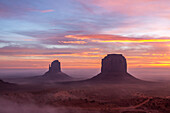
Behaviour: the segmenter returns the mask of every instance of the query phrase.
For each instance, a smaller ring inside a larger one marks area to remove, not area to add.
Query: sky
[[[100,72],[101,63],[101,59],[108,54],[114,53],[115,54],[123,54],[127,60],[129,72],[135,74],[140,77],[144,76],[147,77],[151,77],[151,75],[160,76],[168,76],[170,72],[170,0],[92,0],[0,0],[0,73],[8,72],[12,70],[18,71],[29,70],[47,70],[49,63],[57,59],[61,62],[63,71],[64,71],[73,75],[86,76],[90,76],[99,72]]]

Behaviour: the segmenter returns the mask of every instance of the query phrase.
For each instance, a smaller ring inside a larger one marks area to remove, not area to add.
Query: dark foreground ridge
[[[121,54],[108,54],[107,56],[102,59],[102,62],[101,73],[100,73],[96,76],[90,79],[89,80],[89,81],[98,82],[111,82],[116,83],[125,82],[123,83],[130,82],[140,82],[143,80],[140,80],[134,77],[127,72],[127,67],[126,58]]]
[[[0,90],[4,89],[8,89],[12,87],[15,87],[17,85],[15,84],[6,82],[0,79]]]
[[[8,85],[12,83],[4,82],[4,81],[0,79],[0,85]]]
[[[48,78],[56,79],[61,80],[66,80],[71,79],[73,78],[69,76],[61,71],[61,65],[59,61],[57,60],[56,60],[52,62],[50,66],[49,64],[49,69],[43,76],[43,77]]]
[[[2,80],[0,80],[0,84],[4,84],[6,83]]]

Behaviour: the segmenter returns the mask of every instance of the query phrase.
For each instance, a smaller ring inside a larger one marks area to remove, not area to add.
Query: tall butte
[[[62,80],[72,79],[73,78],[69,76],[61,71],[61,65],[59,61],[57,60],[56,60],[52,62],[51,65],[49,63],[49,70],[42,76],[49,78],[55,79]]]
[[[134,77],[127,72],[127,67],[126,58],[121,54],[108,54],[107,56],[102,59],[102,62],[101,73],[100,73],[89,80],[92,81],[109,82],[115,82],[113,83],[122,82],[137,82],[142,81]]]

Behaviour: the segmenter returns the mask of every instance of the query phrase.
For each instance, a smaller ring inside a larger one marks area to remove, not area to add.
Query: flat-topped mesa
[[[119,72],[123,73],[121,72],[126,73],[127,73],[127,65],[125,57],[121,54],[108,54],[107,56],[102,59],[102,62],[101,73],[113,73],[117,72],[115,73],[121,73]]]
[[[50,64],[49,67],[49,72],[54,73],[61,72],[61,68],[60,63],[58,60],[56,60],[52,62],[50,67]]]
[[[138,83],[142,81],[134,77],[130,74],[127,71],[127,65],[125,57],[121,54],[108,54],[107,56],[102,59],[102,62],[101,73],[100,73],[92,78],[88,80],[91,81],[92,81],[92,83],[98,82],[100,83],[104,82],[105,83],[129,83],[136,82],[134,83],[138,82]]]

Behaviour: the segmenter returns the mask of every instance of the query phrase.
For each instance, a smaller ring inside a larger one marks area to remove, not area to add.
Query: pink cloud
[[[56,10],[49,9],[47,10],[41,10],[42,13],[53,12]]]
[[[135,1],[129,0],[87,0],[89,1],[82,2],[87,4],[91,3],[90,4],[101,8],[108,12],[117,12],[129,15],[150,15],[150,13],[152,14],[167,11],[165,12],[169,11],[170,7],[169,3],[165,0],[133,0]]]
[[[127,43],[125,42],[130,43],[143,43],[147,42],[145,43],[158,42],[170,42],[170,38],[168,37],[164,38],[164,37],[159,38],[147,37],[137,37],[139,38],[133,37],[127,37],[115,35],[110,35],[101,34],[97,35],[70,35],[64,36],[68,38],[79,39],[83,40],[88,39],[92,41],[93,42],[122,42],[123,44],[123,42]]]
[[[83,41],[58,41],[59,43],[70,44],[84,44],[88,42]]]

